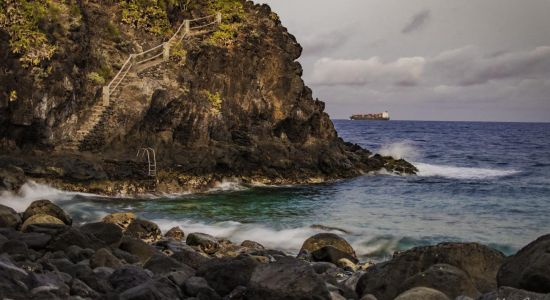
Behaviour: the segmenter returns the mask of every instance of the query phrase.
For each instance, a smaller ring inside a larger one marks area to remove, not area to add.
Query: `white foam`
[[[413,142],[408,140],[383,145],[378,151],[379,154],[383,156],[390,156],[396,159],[403,159],[412,160],[416,159],[420,156],[420,152],[415,146]]]
[[[488,179],[501,177],[513,175],[519,173],[519,171],[515,170],[492,169],[484,168],[479,168],[461,167],[442,165],[436,165],[424,163],[413,163],[414,167],[415,165],[419,171],[417,175],[419,176],[428,177],[435,176],[448,178],[453,179]]]
[[[29,181],[21,187],[18,193],[7,191],[0,193],[0,204],[8,206],[18,211],[23,211],[34,201],[43,199],[47,199],[54,202],[72,199],[71,198],[76,194],[62,191],[49,186]]]
[[[245,187],[239,179],[230,178],[226,178],[221,181],[216,183],[213,188],[209,189],[208,192],[212,192],[231,191],[240,191],[248,189],[249,188]]]

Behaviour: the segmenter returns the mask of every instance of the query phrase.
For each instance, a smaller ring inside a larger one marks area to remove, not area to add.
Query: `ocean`
[[[77,222],[88,222],[98,220],[108,212],[131,211],[157,223],[164,230],[179,225],[186,233],[202,232],[240,242],[247,239],[257,241],[268,247],[296,253],[305,239],[314,234],[327,230],[340,234],[349,241],[362,258],[377,261],[387,259],[396,251],[449,241],[482,243],[508,254],[512,254],[541,235],[550,233],[550,123],[425,122],[421,121],[360,121],[334,120],[337,131],[344,140],[359,144],[375,152],[409,160],[419,168],[417,176],[396,176],[382,172],[351,179],[315,185],[293,186],[245,186],[233,181],[227,181],[207,193],[165,196],[159,199],[148,198],[136,199],[107,198],[63,192],[43,185],[28,183],[18,196],[6,192],[0,195],[0,202],[21,211],[33,200],[47,198],[57,203],[75,217]]]

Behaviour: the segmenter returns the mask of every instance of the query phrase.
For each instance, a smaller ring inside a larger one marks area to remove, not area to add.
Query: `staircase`
[[[189,36],[194,36],[210,32],[209,28],[221,23],[221,12],[213,15],[191,20],[184,20],[174,35],[167,41],[157,46],[143,52],[130,55],[119,71],[107,86],[103,87],[102,99],[91,108],[91,112],[71,140],[63,145],[61,149],[72,151],[81,151],[98,149],[103,143],[107,134],[107,128],[105,125],[113,111],[113,105],[120,101],[119,97],[124,87],[130,84],[141,81],[137,74],[146,70],[157,66],[169,60],[171,47],[185,38]]]

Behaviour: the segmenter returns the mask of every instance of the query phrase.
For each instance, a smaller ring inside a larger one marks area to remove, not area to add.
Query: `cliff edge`
[[[303,49],[268,6],[239,0],[183,1],[164,0],[154,1],[23,1],[7,0],[0,3],[0,111],[1,169],[15,168],[30,178],[72,190],[105,193],[140,193],[152,189],[162,192],[179,192],[190,189],[201,189],[225,178],[235,178],[246,182],[272,184],[309,183],[356,176],[381,169],[402,174],[413,174],[417,169],[405,161],[379,156],[339,138],[329,117],[324,111],[324,103],[312,98],[312,92],[301,79],[302,69],[297,61]],[[124,66],[130,54],[143,52],[169,40],[186,21],[206,17],[206,21],[189,27],[189,32],[171,47],[169,56],[157,62],[132,67],[111,95],[108,105],[104,105],[103,90]],[[147,163],[135,155],[143,147],[155,148],[157,163],[152,181]],[[221,23],[208,23],[208,17],[221,13]]]

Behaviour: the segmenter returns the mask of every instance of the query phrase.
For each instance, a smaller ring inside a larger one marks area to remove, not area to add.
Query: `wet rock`
[[[359,267],[358,265],[347,258],[341,258],[337,260],[336,265],[344,270],[353,272],[357,271]]]
[[[32,224],[28,226],[24,232],[31,233],[39,233],[46,234],[53,237],[58,235],[62,233],[70,227],[64,224],[44,224],[38,223],[36,224]]]
[[[114,271],[112,275],[108,279],[111,284],[116,291],[121,292],[140,285],[151,280],[149,274],[142,269],[136,266],[126,265]]]
[[[184,231],[179,227],[174,227],[172,228],[166,232],[164,236],[167,238],[172,239],[178,241],[183,241],[185,236]]]
[[[469,276],[463,271],[450,265],[442,264],[436,264],[424,271],[419,273],[407,279],[403,284],[401,288],[403,290],[408,290],[417,287],[425,287],[434,289],[444,293],[451,299],[464,295],[472,298],[476,298],[482,294],[477,290]]]
[[[105,248],[100,248],[102,249],[97,250],[90,260],[90,267],[93,269],[99,267],[107,267],[115,269],[120,267],[123,265],[122,264],[119,259],[114,256],[109,250]]]
[[[210,289],[208,283],[205,278],[199,277],[194,276],[189,278],[185,281],[185,282],[183,286],[184,288],[184,292],[188,295],[192,296],[196,296],[201,290],[206,289]]]
[[[44,296],[36,296],[39,294],[46,292],[50,293],[56,296],[56,298],[66,298],[69,296],[70,290],[69,286],[65,282],[63,278],[60,273],[50,272],[46,272],[41,274],[35,273],[31,273],[29,281],[32,287],[31,294],[35,295],[36,298],[44,298]]]
[[[209,254],[213,254],[219,250],[220,246],[217,240],[213,237],[207,234],[199,233],[192,233],[188,235],[186,241],[187,245],[192,246],[198,246],[204,253]]]
[[[29,273],[22,269],[16,266],[6,254],[2,254],[0,257],[0,296],[3,299],[7,298],[16,299],[27,299],[29,292],[29,285],[24,283],[29,281]]]
[[[498,251],[475,243],[443,243],[435,246],[418,247],[394,255],[392,260],[368,268],[357,284],[357,291],[358,295],[372,294],[380,300],[392,299],[396,297],[399,292],[403,292],[402,285],[409,278],[426,270],[436,264],[446,264],[451,265],[465,272],[471,279],[476,289],[482,293],[493,291],[496,287],[496,273],[502,262],[504,255]]]
[[[311,253],[313,261],[321,261],[330,262],[339,265],[341,260],[345,260],[352,263],[346,266],[354,266],[358,261],[358,259],[348,253],[344,252],[337,248],[329,245],[330,246],[324,246],[316,250]]]
[[[87,298],[96,299],[100,297],[100,294],[95,291],[85,283],[80,280],[75,278],[71,283],[70,290],[70,294],[76,296],[78,296],[83,298]]]
[[[170,272],[166,277],[179,286],[183,286],[186,280],[194,276],[195,274],[195,270],[191,269],[187,269],[185,270],[181,270]]]
[[[135,287],[129,289],[120,294],[120,300],[130,300],[133,299],[138,300],[152,299],[150,300],[163,299],[182,299],[183,296],[179,287],[169,280],[165,278],[163,278],[153,281],[149,281],[141,284]]]
[[[29,252],[28,248],[26,244],[18,240],[11,240],[6,242],[1,246],[0,252],[9,254],[10,256],[16,260],[23,260],[28,257],[29,253]]]
[[[134,220],[137,218],[135,214],[130,212],[128,213],[115,213],[105,216],[102,221],[106,223],[114,224],[118,226],[124,231],[132,222]]]
[[[294,258],[283,258],[271,264],[264,264],[257,266],[252,274],[249,285],[249,290],[246,296],[250,299],[327,299],[330,297],[326,285],[319,275],[317,275],[311,266],[304,262]]]
[[[75,228],[68,228],[67,230],[60,234],[54,237],[48,246],[48,249],[54,250],[64,250],[73,245],[79,246],[81,248],[90,248],[95,250],[107,246],[102,241],[96,238],[92,235],[81,232]]]
[[[540,237],[523,248],[514,255],[505,259],[498,273],[497,280],[499,286],[507,286],[534,292],[539,293],[550,293],[550,234]]]
[[[33,215],[25,220],[21,227],[21,231],[25,232],[27,231],[29,226],[35,224],[62,224],[64,225],[63,221],[53,216],[44,214],[35,214],[37,215]]]
[[[121,260],[122,260],[129,264],[134,264],[140,261],[138,257],[121,249],[113,249],[112,251],[113,255],[114,255]]]
[[[123,237],[119,248],[134,256],[138,257],[140,262],[144,263],[153,255],[158,252],[155,248],[140,240],[128,237]]]
[[[300,252],[306,251],[312,254],[314,261],[316,256],[320,257],[320,261],[327,261],[335,263],[341,258],[347,258],[356,263],[357,259],[355,252],[351,246],[346,240],[335,234],[331,233],[319,233],[307,239],[302,246]],[[313,254],[317,251],[317,255]],[[330,248],[324,248],[326,247],[332,247]]]
[[[18,228],[22,221],[20,216],[16,211],[9,207],[0,204],[0,227],[5,227]]]
[[[23,220],[26,220],[31,217],[35,215],[48,215],[56,218],[60,220],[67,225],[72,225],[72,218],[67,214],[58,206],[48,200],[38,200],[31,203],[31,205],[27,208],[23,214]]]
[[[247,288],[243,286],[238,286],[230,293],[225,297],[224,298],[224,299],[231,300],[242,300],[246,299],[246,296]]]
[[[95,251],[91,249],[82,249],[81,247],[74,245],[70,245],[65,251],[65,252],[67,256],[73,263],[77,263],[81,261],[89,259],[94,255]]]
[[[209,262],[212,259],[205,255],[198,252],[189,247],[188,248],[184,248],[177,252],[172,255],[172,258],[195,269],[199,269],[203,265]]]
[[[13,191],[17,191],[26,181],[24,172],[21,168],[9,165],[10,166],[4,166],[0,167],[0,191],[4,190]]]
[[[123,235],[122,231],[119,226],[111,223],[97,222],[93,223],[89,223],[82,226],[78,229],[82,232],[90,234],[94,236],[98,239],[102,241],[107,245],[116,248],[119,246]]]
[[[316,273],[318,274],[322,274],[331,269],[334,269],[338,267],[334,264],[329,262],[312,262],[311,265]]]
[[[499,287],[497,291],[485,294],[476,299],[479,300],[550,300],[550,294],[544,294],[532,292],[527,291],[510,287]]]
[[[18,239],[22,242],[26,244],[29,248],[39,250],[44,249],[51,239],[51,236],[47,234],[42,233],[30,232],[31,233],[26,233],[19,235]]]
[[[148,243],[152,243],[161,239],[162,235],[161,231],[158,226],[158,225],[152,222],[146,220],[140,219],[134,219],[126,229],[125,234],[132,237],[143,240]]]
[[[223,295],[228,294],[238,286],[246,286],[250,280],[252,273],[258,264],[258,262],[252,258],[246,257],[235,259],[215,259],[198,268],[197,275],[205,278],[209,286],[213,288],[218,294]]]
[[[253,241],[247,240],[243,241],[241,244],[242,248],[243,247],[256,250],[264,250],[265,248],[264,246],[259,243]]]
[[[404,292],[398,296],[395,300],[450,300],[445,294],[437,290],[431,288],[423,287],[417,287]]]
[[[176,271],[182,270],[188,273],[194,273],[194,269],[186,265],[181,263],[176,260],[161,253],[156,253],[144,264],[144,268],[149,270],[156,274],[164,274]]]

